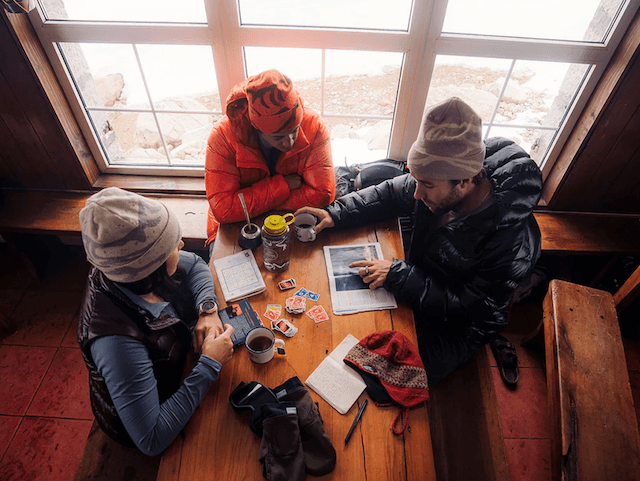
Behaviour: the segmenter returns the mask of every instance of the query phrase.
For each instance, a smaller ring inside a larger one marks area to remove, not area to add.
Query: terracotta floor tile
[[[20,289],[2,289],[0,292],[0,311],[6,319],[11,319],[13,313],[15,309],[26,292],[26,290]]]
[[[60,348],[54,358],[47,373],[29,407],[26,415],[33,416],[57,417],[92,420],[93,416],[90,404],[87,369],[83,360],[80,349]]]
[[[74,316],[72,321],[68,328],[66,333],[61,343],[61,347],[75,348],[79,348],[77,337],[78,323],[79,319],[79,315],[77,312]]]
[[[640,371],[640,340],[623,338],[623,342],[628,369],[631,370]]]
[[[47,272],[44,279],[39,280],[33,284],[32,288],[37,289],[44,289],[58,291],[68,291],[83,292],[90,267],[83,250],[75,251],[75,250],[65,257],[64,262],[60,262],[56,265],[52,266]]]
[[[550,450],[550,444],[548,439],[505,439],[505,444],[509,466],[510,476],[511,481],[547,481],[551,480]]]
[[[526,368],[520,369],[520,376],[516,390],[512,391],[507,388],[501,380],[498,368],[491,368],[494,379],[497,400],[503,432],[505,438],[549,438],[546,381],[542,368]]]
[[[6,245],[0,253],[0,264],[3,267],[0,271],[0,289],[25,289],[34,283],[36,279],[27,268],[25,262],[20,255],[16,252],[6,250]]]
[[[4,416],[0,415],[0,459],[1,461],[8,447],[22,420],[22,417],[16,416]]]
[[[41,347],[5,346],[0,344],[0,386],[2,386],[2,394],[0,394],[0,414],[15,415],[24,415],[40,385],[57,349]]]
[[[523,348],[520,344],[521,340],[533,330],[529,321],[528,314],[532,309],[536,309],[536,305],[531,302],[525,302],[522,304],[518,304],[513,307],[510,316],[509,323],[501,333],[505,337],[515,345],[519,368],[528,367],[543,367],[543,362],[544,352],[531,347]],[[498,366],[494,356],[490,356],[490,361],[492,366]]]
[[[82,454],[84,445],[93,421],[43,418],[32,418],[26,417],[20,426],[4,457],[0,463],[0,478],[4,481],[29,481],[33,480],[62,481],[68,481],[73,480],[74,474]]]
[[[46,290],[38,290],[36,291],[28,291],[14,311],[14,319],[18,327],[15,333],[4,339],[5,344],[58,347],[80,306],[81,300],[81,293],[75,292],[58,292]]]

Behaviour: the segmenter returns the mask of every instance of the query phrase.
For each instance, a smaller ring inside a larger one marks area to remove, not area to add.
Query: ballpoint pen
[[[368,399],[365,399],[360,407],[356,416],[345,439],[344,443],[345,447],[347,443],[351,437],[354,431],[357,424],[360,420],[365,409],[368,403]]]

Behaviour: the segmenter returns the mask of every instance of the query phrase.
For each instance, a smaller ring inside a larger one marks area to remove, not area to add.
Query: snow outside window
[[[334,165],[366,162],[387,157],[404,160],[417,135],[424,109],[451,96],[459,96],[473,106],[483,119],[485,136],[505,136],[518,142],[548,172],[636,10],[640,0],[540,0],[536,2],[514,2],[510,0],[307,0],[298,3],[287,0],[137,0],[41,0],[29,16],[68,96],[95,157],[101,161],[103,172],[202,176],[207,138],[212,126],[224,114],[224,102],[233,85],[258,72],[275,67],[291,78],[308,106],[320,112],[330,128]]]

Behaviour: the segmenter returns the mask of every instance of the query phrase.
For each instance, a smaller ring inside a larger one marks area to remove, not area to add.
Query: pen
[[[358,412],[355,418],[345,439],[344,443],[345,447],[347,443],[351,437],[353,433],[358,422],[359,422],[366,407],[369,399],[365,399],[360,407]]]

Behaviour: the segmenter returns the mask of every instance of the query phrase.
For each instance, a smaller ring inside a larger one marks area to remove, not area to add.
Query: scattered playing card
[[[292,296],[294,297],[287,298],[285,304],[285,308],[289,313],[294,314],[299,314],[305,311],[306,305],[306,298],[296,295]]]
[[[321,322],[329,320],[329,317],[323,307],[321,312],[314,318],[314,322],[318,323]]]
[[[324,310],[321,305],[316,305],[310,309],[306,312],[306,315],[312,319],[313,319]]]
[[[308,291],[305,296],[306,297],[311,300],[315,302],[316,301],[319,299],[319,295],[320,294],[309,291]]]
[[[277,320],[280,316],[282,310],[281,305],[277,304],[269,304],[268,306],[267,304],[267,309],[264,314],[265,317],[272,321]]]
[[[305,288],[301,287],[294,295],[295,296],[306,297],[306,296],[308,292]]]
[[[288,337],[292,337],[298,332],[298,328],[294,326],[291,322],[285,319],[278,319],[280,320],[271,321],[271,326],[272,330],[276,330],[284,334]]]
[[[291,279],[284,280],[279,282],[278,285],[280,289],[281,290],[285,290],[290,289],[296,287],[296,283],[294,278],[289,278]]]

